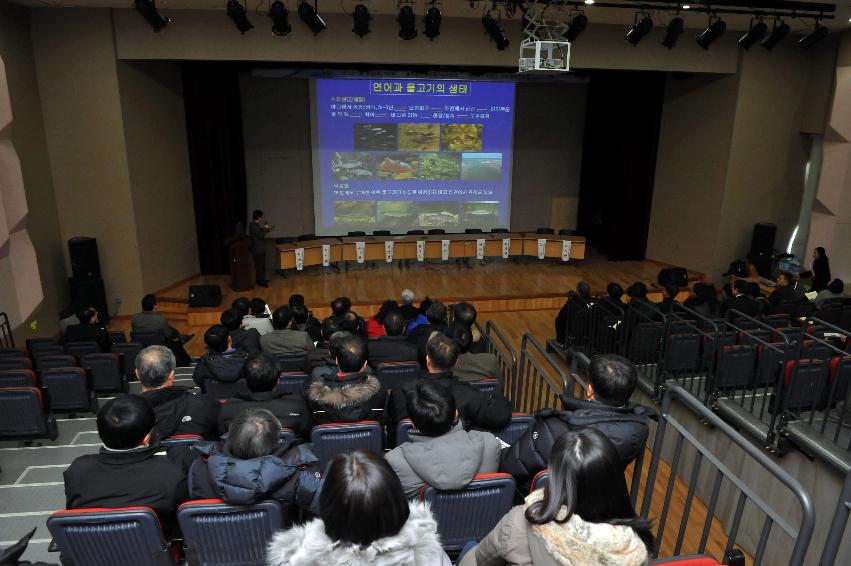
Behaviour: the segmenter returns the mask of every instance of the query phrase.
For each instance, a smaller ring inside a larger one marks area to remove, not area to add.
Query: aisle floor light
[[[361,38],[370,32],[370,21],[371,17],[368,9],[364,4],[359,4],[355,6],[352,16],[353,20],[353,32]]]
[[[508,38],[504,33],[498,22],[488,12],[482,19],[483,26],[488,34],[495,42],[498,50],[503,50],[508,46],[510,42]]]
[[[158,32],[165,28],[170,23],[170,19],[162,16],[157,10],[155,4],[155,0],[135,0],[134,7],[147,21],[151,26],[154,32]]]
[[[803,49],[808,49],[825,38],[829,33],[829,29],[817,22],[815,28],[809,33],[805,35],[798,40],[799,47]]]
[[[703,49],[708,50],[711,44],[721,36],[726,31],[726,23],[719,18],[715,18],[702,33],[697,36],[696,41]]]
[[[424,22],[425,24],[425,36],[432,40],[440,35],[440,28],[442,17],[440,9],[436,6],[432,6],[427,10]]]
[[[765,35],[767,31],[767,26],[763,20],[757,20],[755,24],[753,19],[751,21],[749,30],[740,37],[738,41],[739,46],[747,50],[762,39]]]
[[[653,28],[653,21],[646,13],[641,19],[637,21],[627,33],[625,39],[635,47]],[[636,14],[635,18],[637,19],[640,14]]]
[[[245,9],[239,1],[235,0],[228,0],[227,7],[227,14],[233,21],[239,31],[243,34],[250,30],[255,26],[248,20]]]
[[[400,27],[399,37],[405,40],[412,40],[417,36],[416,23],[416,18],[413,9],[410,5],[403,5],[400,9],[397,19]]]
[[[312,5],[305,1],[302,1],[298,7],[298,12],[300,19],[309,27],[315,36],[327,28],[326,24]]]
[[[777,44],[789,34],[791,27],[781,20],[776,19],[773,26],[772,32],[762,41],[761,45],[765,48],[769,50],[773,49]]]
[[[588,18],[581,12],[574,16],[569,25],[567,30],[564,35],[565,39],[569,42],[574,42],[578,37],[587,27]]]
[[[272,30],[275,35],[284,36],[291,32],[291,26],[288,22],[288,12],[282,1],[277,0],[271,4],[268,15],[273,20]]]
[[[682,17],[677,16],[670,21],[666,29],[666,33],[661,44],[671,50],[676,44],[678,39],[684,31],[684,21]]]

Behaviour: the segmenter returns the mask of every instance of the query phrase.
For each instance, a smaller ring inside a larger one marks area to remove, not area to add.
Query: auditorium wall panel
[[[57,313],[67,299],[67,283],[64,276],[64,247],[61,240],[52,178],[50,170],[40,98],[35,69],[35,62],[31,42],[28,10],[22,6],[2,1],[0,5],[0,56],[4,61],[14,120],[11,135],[21,166],[28,208],[27,229],[36,252],[44,295],[44,300],[27,321],[23,321],[15,331],[15,339],[20,342],[37,334],[52,333],[58,329]],[[27,322],[37,320],[37,327],[34,331]]]

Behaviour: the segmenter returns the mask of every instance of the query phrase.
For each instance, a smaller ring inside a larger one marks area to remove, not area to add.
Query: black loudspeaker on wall
[[[194,285],[189,287],[189,294],[188,301],[190,307],[217,307],[221,304],[222,296],[220,285]]]
[[[69,282],[72,304],[76,307],[94,307],[98,312],[98,318],[100,322],[105,325],[109,323],[110,318],[107,306],[103,279],[99,278],[91,279],[83,279],[75,277],[70,277]]]
[[[765,256],[770,257],[773,253],[777,228],[775,224],[767,223],[758,223],[754,225],[749,256]]]
[[[101,277],[101,273],[96,239],[89,237],[76,237],[68,240],[69,255],[73,277],[80,280],[97,279]]]

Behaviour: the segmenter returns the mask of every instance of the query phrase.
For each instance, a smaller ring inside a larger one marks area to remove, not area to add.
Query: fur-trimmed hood
[[[331,375],[322,380],[310,384],[307,391],[308,400],[312,403],[320,403],[336,409],[342,409],[363,404],[381,391],[381,384],[375,376],[368,374],[348,374],[343,380],[337,381],[337,377]]]
[[[586,565],[609,566],[643,566],[649,563],[649,554],[642,540],[631,527],[604,523],[590,523],[575,514],[567,522],[561,523],[554,521],[541,525],[531,525],[529,532],[529,548],[534,563],[538,563],[534,559],[539,552],[544,552],[560,566],[581,566]],[[536,490],[526,498],[525,508],[543,498],[543,490]],[[563,507],[558,515],[563,516],[566,511]]]
[[[321,519],[315,519],[309,522],[275,534],[267,549],[267,564],[273,566],[450,566],[450,561],[443,551],[437,531],[437,524],[427,505],[422,502],[410,502],[410,517],[397,535],[380,539],[365,547],[332,541],[325,532]]]

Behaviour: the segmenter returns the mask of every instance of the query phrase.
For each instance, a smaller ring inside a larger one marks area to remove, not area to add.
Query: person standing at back
[[[812,289],[814,291],[819,292],[827,288],[831,278],[831,274],[828,256],[824,248],[819,246],[814,249],[813,254],[812,270],[813,274]]]
[[[265,275],[265,238],[272,228],[264,219],[264,215],[262,210],[254,210],[252,214],[252,222],[249,224],[248,231],[251,238],[251,252],[254,260],[256,285],[263,287],[268,287],[268,281]]]

